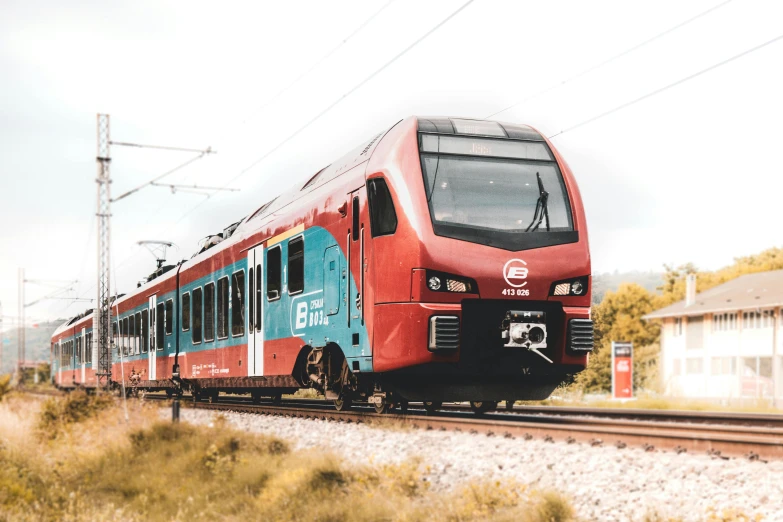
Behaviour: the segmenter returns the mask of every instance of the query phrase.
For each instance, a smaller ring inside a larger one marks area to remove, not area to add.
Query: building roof
[[[783,270],[777,270],[745,275],[696,295],[695,303],[687,307],[684,300],[643,316],[644,319],[657,319],[669,317],[692,316],[733,311],[783,306]]]

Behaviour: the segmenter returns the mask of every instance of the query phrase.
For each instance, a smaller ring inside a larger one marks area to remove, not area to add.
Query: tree
[[[601,303],[593,308],[592,314],[595,330],[595,352],[590,356],[587,368],[576,377],[574,386],[586,392],[602,392],[609,391],[611,387],[611,370],[610,366],[612,341],[625,341],[633,343],[637,353],[634,359],[634,380],[635,386],[646,380],[651,366],[656,364],[658,350],[648,348],[657,345],[660,332],[660,325],[645,321],[641,317],[659,307],[660,297],[635,284],[624,283],[614,292],[609,291]]]

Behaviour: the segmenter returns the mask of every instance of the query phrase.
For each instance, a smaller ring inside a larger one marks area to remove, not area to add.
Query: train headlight
[[[429,290],[437,292],[462,293],[478,293],[476,282],[472,279],[460,276],[435,271],[427,270],[427,285]]]
[[[586,276],[563,281],[558,281],[552,284],[550,290],[550,296],[580,296],[586,294],[588,287],[588,277]]]

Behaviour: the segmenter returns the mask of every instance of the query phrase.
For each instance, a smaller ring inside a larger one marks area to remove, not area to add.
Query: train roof
[[[534,141],[545,141],[543,136],[539,132],[527,125],[489,120],[479,120],[467,118],[444,117],[440,116],[434,117],[422,117],[417,117],[418,128],[419,132],[428,132],[442,134],[467,135],[506,139]]]

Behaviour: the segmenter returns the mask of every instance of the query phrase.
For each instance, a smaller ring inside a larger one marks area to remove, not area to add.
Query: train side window
[[[261,331],[262,326],[263,322],[262,311],[262,297],[263,299],[262,290],[262,271],[260,263],[259,265],[256,265],[256,292],[255,305],[256,309],[255,314],[255,325],[256,331]]]
[[[356,242],[359,238],[360,218],[360,211],[359,200],[358,196],[355,196],[352,201],[352,240]]]
[[[157,303],[156,310],[156,327],[155,325],[156,333],[156,346],[157,350],[162,350],[165,342],[164,332],[165,320],[165,312],[164,303]]]
[[[137,349],[136,338],[135,317],[132,313],[129,317],[129,328],[128,332],[129,340],[129,355],[135,355]]]
[[[121,342],[122,348],[122,353],[124,357],[128,357],[128,344],[127,340],[128,324],[128,317],[126,317],[121,320],[120,327]]]
[[[173,331],[173,322],[174,318],[173,305],[173,299],[168,299],[165,303],[165,335],[171,335]]]
[[[279,299],[281,294],[281,273],[282,269],[281,262],[281,246],[276,246],[267,250],[267,299],[271,301]],[[259,321],[256,321],[258,329]]]
[[[141,316],[141,312],[137,312],[135,318],[136,316],[136,346],[135,353],[138,354],[141,352],[143,344],[142,331]]]
[[[215,326],[215,287],[214,283],[207,283],[204,288],[204,341],[209,342],[214,340]]]
[[[374,237],[393,234],[396,230],[397,224],[397,218],[392,198],[385,179],[381,178],[374,178],[367,181],[368,189],[368,199],[370,216],[371,234]]]
[[[149,314],[148,309],[145,308],[141,313],[141,349],[142,353],[148,353],[149,349]]]
[[[304,291],[304,241],[302,236],[289,240],[288,247],[288,291],[289,295],[300,293]]]
[[[231,293],[231,328],[232,336],[240,336],[244,335],[245,328],[244,305],[245,300],[244,271],[239,271],[232,274]]]
[[[224,339],[228,337],[228,333],[229,291],[228,277],[225,277],[218,280],[217,285],[217,335],[218,339]]]
[[[191,312],[190,307],[190,294],[189,292],[182,295],[181,311],[182,331],[189,331],[190,327],[190,316]]]
[[[119,338],[118,325],[117,321],[114,321],[112,325],[112,335],[114,342],[117,355],[118,357],[120,354],[120,349]]]
[[[248,318],[249,323],[248,327],[251,334],[254,328],[254,321],[255,317],[254,312],[255,296],[253,295],[254,283],[254,268],[251,266],[248,271],[248,292],[249,297],[248,302],[249,311]]]
[[[202,343],[202,296],[203,292],[201,288],[193,289],[192,298],[192,341],[193,345]]]

